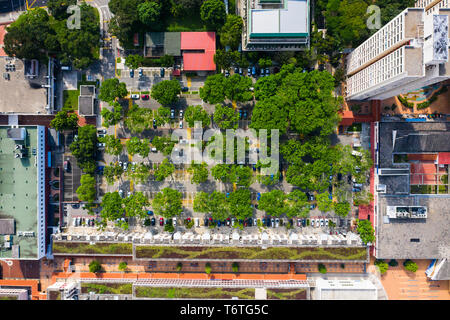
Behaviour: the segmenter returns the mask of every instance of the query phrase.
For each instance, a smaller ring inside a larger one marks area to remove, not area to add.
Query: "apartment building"
[[[382,100],[428,85],[443,81],[450,78],[450,65],[448,57],[449,35],[448,28],[450,11],[448,7],[441,7],[433,14],[428,14],[425,8],[408,8],[403,11],[352,52],[347,59],[347,81],[346,96],[347,100]]]

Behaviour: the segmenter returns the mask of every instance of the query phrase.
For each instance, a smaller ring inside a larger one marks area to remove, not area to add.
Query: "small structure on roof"
[[[94,104],[96,91],[94,85],[81,85],[80,88],[80,95],[78,98],[78,113],[79,115],[90,116],[95,115],[94,108]]]

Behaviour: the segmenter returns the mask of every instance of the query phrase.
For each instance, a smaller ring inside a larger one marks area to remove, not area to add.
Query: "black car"
[[[266,217],[266,221],[267,225],[266,223],[267,227],[270,227],[271,223],[271,221],[270,217]]]
[[[302,219],[302,226],[305,227],[306,225],[306,219]]]
[[[156,120],[157,119],[153,119],[153,128],[156,129],[157,129]]]
[[[291,226],[294,226],[294,223],[292,218],[288,220],[290,221],[289,222]]]
[[[209,221],[208,218],[204,218],[204,225],[207,226],[209,225]]]
[[[155,218],[153,216],[151,219],[151,225],[154,226],[155,226],[156,222]]]
[[[181,90],[182,92],[186,92],[190,90],[189,89],[188,87],[182,87]]]
[[[70,206],[74,209],[76,209],[80,208],[80,204],[76,203],[77,204],[73,204]]]

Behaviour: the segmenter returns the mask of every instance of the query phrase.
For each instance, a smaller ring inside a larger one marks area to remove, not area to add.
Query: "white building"
[[[348,100],[381,100],[428,85],[443,81],[450,78],[450,65],[448,57],[449,35],[448,27],[449,23],[450,10],[448,6],[440,8],[433,14],[428,14],[425,8],[407,8],[352,52],[347,59],[347,87],[346,94]]]
[[[316,286],[315,291],[315,299],[320,300],[377,300],[378,298],[377,289],[371,281],[367,279],[348,279],[344,280],[340,279],[332,280],[327,280],[319,278],[315,280]]]

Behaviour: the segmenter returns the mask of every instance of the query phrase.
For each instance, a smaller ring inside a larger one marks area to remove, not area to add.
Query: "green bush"
[[[211,267],[210,263],[206,263],[205,266],[205,272],[208,274],[212,273],[211,272]]]
[[[239,264],[237,262],[233,262],[232,267],[233,272],[238,272],[239,270]]]
[[[128,266],[127,267],[127,262],[121,262],[118,267],[120,271],[126,271],[126,270]]]
[[[394,259],[391,259],[388,264],[390,265],[388,266],[394,267],[398,266],[398,262]]]
[[[99,261],[95,260],[94,260],[90,262],[89,267],[89,271],[93,273],[97,273],[101,271],[102,267]]]
[[[164,227],[164,231],[166,231],[170,233],[174,232],[174,225],[173,227],[172,223],[167,223]]]
[[[325,265],[324,265],[320,263],[318,265],[318,271],[323,274],[326,274],[327,273],[327,269],[326,269]]]
[[[391,109],[393,112],[396,108],[397,106],[394,102],[391,107]]]
[[[446,174],[444,175],[442,175],[440,179],[443,184],[448,184],[448,175]]]
[[[377,259],[374,264],[379,268],[381,274],[383,274],[387,271],[389,266],[388,265],[384,260],[378,259]]]
[[[404,266],[406,270],[413,272],[416,272],[418,268],[417,264],[411,260],[407,259],[409,260],[407,260],[403,263],[403,267]]]
[[[182,269],[182,264],[183,263],[179,262],[176,267],[177,272],[178,271],[181,271]]]
[[[413,109],[414,105],[414,104],[407,101],[407,99],[399,95],[397,96],[398,100],[402,103],[402,105],[408,108]]]

